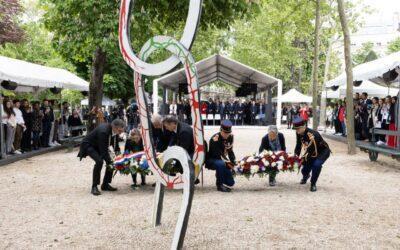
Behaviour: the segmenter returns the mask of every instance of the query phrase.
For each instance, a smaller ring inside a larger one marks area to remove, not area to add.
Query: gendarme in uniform
[[[216,183],[218,191],[225,192],[229,192],[232,190],[228,187],[232,187],[235,183],[233,178],[232,171],[228,166],[235,166],[235,155],[233,151],[233,145],[232,124],[230,120],[226,120],[221,123],[221,127],[220,132],[213,135],[210,140],[209,145],[209,150],[207,156],[207,167],[210,169],[216,170]]]
[[[296,143],[295,154],[303,158],[303,166],[302,170],[303,178],[300,183],[305,185],[312,171],[311,182],[311,186],[310,191],[316,192],[316,184],[322,168],[322,166],[329,157],[331,152],[329,146],[319,133],[317,131],[310,129],[306,127],[306,121],[299,117],[293,121],[293,129],[296,129],[297,140]],[[303,154],[301,154],[303,150]]]

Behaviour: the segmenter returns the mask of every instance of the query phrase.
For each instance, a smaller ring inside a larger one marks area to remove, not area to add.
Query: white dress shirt
[[[20,109],[19,108],[15,108],[14,106],[13,110],[16,116],[16,123],[19,125],[24,125],[24,121],[22,113]]]

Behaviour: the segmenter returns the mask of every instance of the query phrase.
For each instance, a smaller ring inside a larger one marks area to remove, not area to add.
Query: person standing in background
[[[69,115],[70,117],[69,107],[69,103],[67,102],[63,102],[62,104],[61,115],[61,119],[60,126],[59,130],[60,138],[63,138],[68,136],[68,127],[67,122]]]
[[[15,114],[16,118],[16,127],[14,141],[13,146],[14,144],[14,151],[16,154],[20,154],[22,153],[20,149],[21,149],[21,145],[22,137],[24,130],[26,129],[25,124],[23,117],[23,115],[20,109],[21,104],[19,100],[14,100],[14,105],[13,110]]]
[[[5,138],[6,154],[14,154],[13,143],[14,142],[15,130],[17,124],[12,102],[8,99],[4,99],[3,103],[2,122],[4,128],[5,134]]]
[[[51,107],[50,108],[49,102],[48,100],[44,100],[43,103],[41,110],[43,114],[42,125],[42,135],[41,142],[42,147],[50,147],[49,143],[52,124],[54,121],[54,114]]]
[[[32,150],[31,140],[32,138],[32,111],[28,101],[24,99],[21,104],[21,110],[25,125],[25,130],[23,131],[21,143],[21,148],[22,152],[28,152]]]
[[[398,97],[391,97],[390,101],[391,103],[389,110],[389,124],[388,129],[391,131],[396,131],[396,117],[397,117],[395,113],[397,98]],[[397,141],[397,137],[393,136],[387,136],[387,145],[390,147],[396,147]]]
[[[68,122],[67,120],[68,127],[72,128],[73,127],[82,126],[83,124],[79,115],[77,111],[75,110],[73,110],[72,115],[68,117]],[[78,130],[72,130],[71,132],[71,136],[74,137],[81,135],[82,135],[82,130],[80,129]]]
[[[345,108],[346,104],[344,102],[343,106],[342,104],[339,105],[338,114],[338,121],[339,121],[342,134],[342,136],[346,137],[346,126],[345,122],[346,112]]]
[[[38,150],[39,149],[40,139],[40,134],[42,130],[42,124],[43,126],[42,120],[44,115],[41,109],[40,108],[40,103],[38,102],[34,102],[33,106],[32,117],[32,132],[33,148],[34,150]]]
[[[177,112],[177,105],[175,100],[174,100],[169,107],[169,114],[175,117],[176,117],[178,113]]]

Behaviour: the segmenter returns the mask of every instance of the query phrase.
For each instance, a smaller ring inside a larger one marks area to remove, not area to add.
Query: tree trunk
[[[313,100],[312,104],[313,114],[313,121],[312,126],[314,130],[316,130],[318,125],[317,114],[318,92],[318,81],[319,57],[320,35],[320,1],[322,0],[316,0],[316,9],[315,30],[315,45],[314,50],[313,71],[313,82],[312,87],[313,85],[312,92]]]
[[[103,84],[104,72],[106,61],[106,54],[99,46],[95,51],[93,56],[92,71],[91,79],[89,87],[89,110],[92,110],[93,106],[100,107],[102,106],[103,88]],[[89,127],[91,127],[93,121],[89,118]]]
[[[355,136],[354,129],[354,117],[353,94],[353,76],[352,61],[350,47],[350,35],[347,18],[345,13],[345,9],[344,5],[343,0],[337,0],[338,4],[338,9],[342,28],[344,37],[344,46],[345,60],[347,81],[346,98],[346,127],[347,131],[348,153],[351,155],[356,154]]]
[[[319,125],[325,129],[326,125],[325,123],[326,119],[326,94],[325,83],[328,81],[329,77],[330,62],[332,50],[332,45],[333,41],[332,38],[329,42],[328,48],[326,54],[325,70],[324,75],[324,80],[322,88],[321,96],[320,113],[320,118]]]

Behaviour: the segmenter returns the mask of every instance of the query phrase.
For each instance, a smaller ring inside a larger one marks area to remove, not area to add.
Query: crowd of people
[[[376,135],[374,139],[371,132],[373,128],[388,130],[396,130],[396,118],[395,109],[397,101],[398,101],[396,96],[388,96],[384,98],[373,97],[369,97],[367,93],[360,94],[356,92],[354,100],[354,108],[355,116],[354,120],[355,128],[355,136],[357,140],[362,140],[375,141],[380,145],[386,145],[394,148],[396,143],[394,136]],[[336,134],[340,134],[343,136],[347,136],[346,119],[346,101],[344,98],[333,105],[328,105],[326,112],[326,126],[334,129]]]
[[[72,110],[67,102],[59,104],[56,101],[44,100],[40,103],[39,101],[30,102],[26,99],[20,100],[16,99],[4,98],[2,108],[2,122],[4,134],[4,141],[3,145],[5,146],[4,152],[9,155],[15,154],[19,154],[42,148],[57,146],[63,138],[70,136],[77,135],[81,131],[69,131],[68,127],[83,125],[82,120],[81,111],[79,108]]]
[[[282,116],[284,121],[286,121],[288,129],[292,128],[293,122],[293,120],[297,117],[301,117],[306,123],[308,126],[309,119],[314,116],[313,115],[312,109],[307,105],[309,104],[304,104],[296,105],[298,104],[295,104],[291,105],[284,105],[282,109]]]
[[[231,98],[226,100],[221,100],[218,98],[210,98],[206,101],[201,101],[201,113],[205,124],[210,125],[220,124],[221,121],[226,120],[230,120],[233,125],[265,125],[266,105],[264,100]],[[172,115],[177,117],[179,121],[191,124],[191,111],[189,103],[186,99],[182,101],[174,101],[161,106],[160,114],[165,115]],[[275,112],[273,107],[271,118],[275,116]]]

